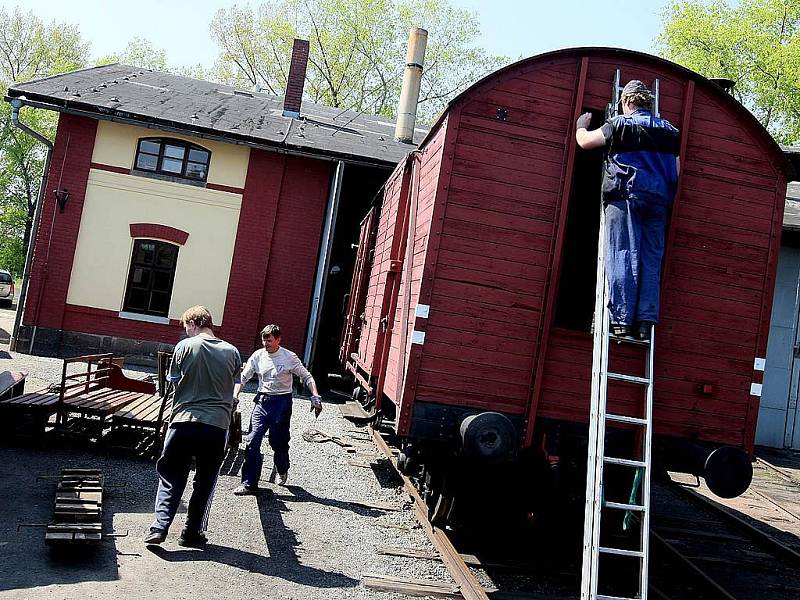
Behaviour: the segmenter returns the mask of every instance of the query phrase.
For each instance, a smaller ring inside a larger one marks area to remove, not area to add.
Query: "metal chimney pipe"
[[[397,115],[395,135],[395,140],[404,143],[412,143],[424,61],[424,57],[427,43],[428,32],[420,28],[413,28],[410,32],[405,68]]]

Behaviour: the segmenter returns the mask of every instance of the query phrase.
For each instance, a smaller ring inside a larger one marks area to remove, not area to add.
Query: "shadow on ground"
[[[111,533],[115,509],[130,512],[150,512],[155,488],[152,463],[117,457],[102,456],[85,451],[48,445],[29,448],[0,447],[0,562],[3,566],[3,575],[0,579],[0,591],[25,589],[58,584],[69,584],[87,581],[109,581],[118,579],[117,550],[114,538],[108,538],[95,547],[74,546],[63,550],[53,549],[44,544],[44,528],[24,525],[47,524],[52,517],[57,476],[63,468],[99,468],[104,472],[106,486],[104,497],[104,533]],[[117,489],[112,485],[124,485]]]

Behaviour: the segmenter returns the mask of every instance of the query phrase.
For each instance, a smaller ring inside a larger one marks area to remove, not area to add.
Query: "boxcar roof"
[[[23,96],[42,107],[57,111],[76,112],[101,119],[121,120],[203,136],[212,136],[230,142],[285,149],[307,154],[389,165],[394,165],[416,146],[394,141],[394,120],[303,101],[299,120],[283,117],[283,97],[245,91],[219,84],[120,64],[113,64],[76,71],[10,86],[8,97]],[[425,135],[425,129],[417,128],[414,137],[418,143]]]
[[[685,80],[692,80],[718,97],[740,115],[740,118],[756,128],[773,151],[775,163],[780,165],[789,180],[795,178],[794,170],[784,154],[781,148],[759,121],[731,95],[705,77],[678,64],[656,56],[631,50],[607,47],[578,47],[558,50],[537,55],[516,62],[494,72],[479,80],[452,99],[420,144],[421,147],[426,143],[439,124],[452,108],[485,84],[510,72],[538,62],[544,63],[549,60],[572,55],[576,60],[581,57],[602,57],[617,56],[621,59],[652,63],[663,69],[672,71]]]

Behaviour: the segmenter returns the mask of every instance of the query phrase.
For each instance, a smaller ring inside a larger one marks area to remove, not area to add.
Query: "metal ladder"
[[[608,292],[605,274],[605,214],[601,207],[598,247],[597,278],[594,320],[592,381],[588,447],[581,600],[635,600],[627,597],[598,594],[600,555],[614,555],[638,559],[639,565],[637,599],[646,600],[648,587],[651,463],[653,390],[654,326],[650,331],[650,339],[640,341],[622,340],[610,334],[610,316],[608,306]],[[637,514],[641,531],[639,548],[635,550],[600,546],[601,523],[603,508]],[[643,387],[645,392],[644,416],[638,417],[607,413],[608,386],[609,380],[632,383]],[[606,455],[606,427],[610,422],[637,428],[642,435],[636,437],[642,440],[642,459],[628,459]],[[642,346],[646,352],[644,377],[608,371],[611,341]],[[604,500],[604,467],[608,464],[631,468],[634,473],[634,488],[629,502],[612,502]],[[621,90],[619,68],[614,77],[612,102],[607,112],[611,117],[617,114]],[[657,79],[652,87],[655,97],[653,114],[658,116],[658,101],[659,83]],[[640,502],[635,499],[637,487],[641,489]]]

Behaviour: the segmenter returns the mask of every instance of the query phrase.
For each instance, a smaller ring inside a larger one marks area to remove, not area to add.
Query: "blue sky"
[[[652,53],[660,28],[660,13],[667,0],[561,0],[554,3],[534,0],[452,0],[454,4],[476,11],[480,17],[483,33],[478,43],[489,52],[517,58],[563,47],[586,45],[616,46]],[[83,35],[92,45],[92,56],[96,57],[122,50],[130,38],[137,36],[147,38],[156,46],[166,50],[169,62],[174,65],[213,64],[217,51],[208,34],[209,23],[218,9],[234,3],[217,0],[136,0],[130,4],[116,1],[59,0],[0,0],[0,6],[8,9],[18,5],[25,10],[32,10],[43,19],[77,24]]]

